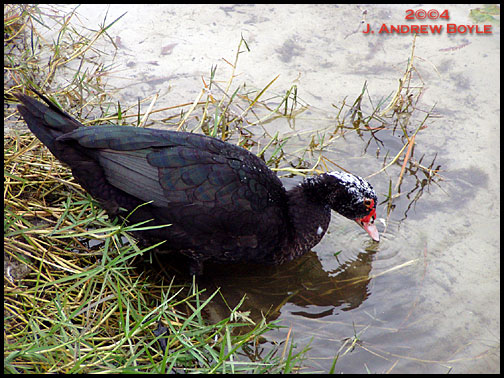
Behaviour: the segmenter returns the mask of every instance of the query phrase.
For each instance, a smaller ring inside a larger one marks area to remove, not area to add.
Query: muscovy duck
[[[166,240],[162,248],[183,253],[192,259],[191,274],[201,274],[204,261],[280,264],[302,255],[320,242],[328,227],[332,209],[344,216],[355,221],[368,232],[373,240],[380,241],[375,224],[377,197],[371,185],[360,177],[345,172],[331,172],[307,178],[293,189],[286,191],[278,177],[257,156],[242,148],[211,137],[192,133],[109,125],[86,127],[60,109],[43,95],[34,90],[47,105],[21,93],[15,95],[22,103],[18,109],[30,129],[60,161],[69,165],[76,180],[87,191],[112,215],[126,215],[135,210],[127,219],[131,222],[150,221],[147,225],[171,225],[166,227],[142,232],[141,237],[152,241]],[[151,201],[148,205],[138,206]]]

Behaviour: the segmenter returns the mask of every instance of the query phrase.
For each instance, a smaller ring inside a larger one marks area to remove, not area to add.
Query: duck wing
[[[285,190],[277,176],[256,156],[242,148],[213,138],[191,133],[115,126],[97,126],[76,129],[57,138],[58,143],[68,145],[96,163],[100,168],[100,179],[90,181],[82,176],[92,177],[85,163],[81,173],[82,160],[74,164],[67,161],[79,182],[88,181],[83,186],[87,189],[93,186],[93,182],[105,182],[109,185],[89,189],[96,197],[109,204],[114,202],[114,190],[110,190],[110,186],[138,200],[137,203],[153,201],[147,209],[156,224],[171,224],[171,226],[155,233],[170,241],[170,248],[186,250],[196,258],[228,261],[249,260],[256,261],[266,259],[272,248],[279,246],[287,227],[287,204]],[[116,206],[132,210],[132,203],[117,201]]]

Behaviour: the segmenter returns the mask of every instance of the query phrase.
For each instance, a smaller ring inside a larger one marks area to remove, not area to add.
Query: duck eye
[[[366,208],[372,208],[374,204],[374,201],[371,199],[368,198],[364,199],[364,204]]]

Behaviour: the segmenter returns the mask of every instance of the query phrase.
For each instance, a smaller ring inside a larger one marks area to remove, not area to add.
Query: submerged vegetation
[[[74,181],[70,172],[30,133],[9,132],[4,138],[4,276],[4,371],[27,373],[156,372],[287,373],[301,370],[309,346],[296,345],[295,339],[289,337],[280,343],[269,342],[263,334],[282,325],[262,319],[250,319],[246,308],[234,307],[219,322],[208,322],[208,306],[219,291],[207,292],[178,271],[157,267],[156,256],[150,252],[158,245],[142,248],[129,233],[142,225],[128,225],[110,217]],[[156,108],[157,95],[131,104],[114,103],[104,79],[110,68],[88,57],[97,42],[109,41],[111,50],[114,43],[107,33],[119,19],[104,22],[97,31],[84,35],[72,25],[75,11],[57,17],[36,6],[6,5],[4,9],[4,95],[14,103],[12,93],[26,91],[31,85],[40,89],[86,124],[120,123],[143,127],[160,124],[173,129],[204,133],[249,148],[281,175],[288,176],[318,173],[340,166],[323,154],[333,141],[349,133],[357,133],[365,142],[365,150],[374,145],[384,148],[383,167],[375,175],[395,166],[401,166],[399,175],[391,179],[386,200],[389,217],[394,208],[394,199],[403,194],[400,189],[406,173],[418,180],[407,196],[413,195],[410,207],[421,197],[423,189],[439,178],[435,159],[428,164],[414,158],[415,136],[426,127],[431,109],[412,130],[410,125],[423,89],[415,76],[414,47],[396,93],[374,105],[365,86],[356,100],[336,105],[332,122],[322,129],[270,133],[265,125],[279,118],[292,125],[297,117],[309,109],[293,86],[280,95],[270,93],[275,77],[264,88],[256,89],[233,83],[240,56],[250,48],[244,38],[240,40],[229,78],[223,81],[213,66],[196,99],[168,108]],[[405,145],[393,154],[386,149],[380,133],[400,134]],[[19,130],[21,123],[15,107],[5,110],[5,121],[12,130]],[[58,28],[57,39],[45,41],[39,31],[49,20]],[[163,338],[167,346],[163,354],[155,332],[159,323],[170,330]],[[73,73],[72,82],[57,85],[59,71],[69,67]],[[293,135],[303,137],[291,143]]]

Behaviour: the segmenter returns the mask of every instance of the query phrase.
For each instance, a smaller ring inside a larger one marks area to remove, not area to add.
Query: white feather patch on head
[[[349,173],[338,171],[331,171],[333,172],[328,172],[327,174],[338,178],[342,180],[343,181],[350,183],[354,183],[355,185],[359,185],[364,180],[358,176]]]
[[[367,191],[372,189],[371,185],[366,181],[360,177],[349,173],[336,171],[326,173],[337,178],[343,182],[347,183],[348,188],[350,191],[355,190],[362,190]]]

